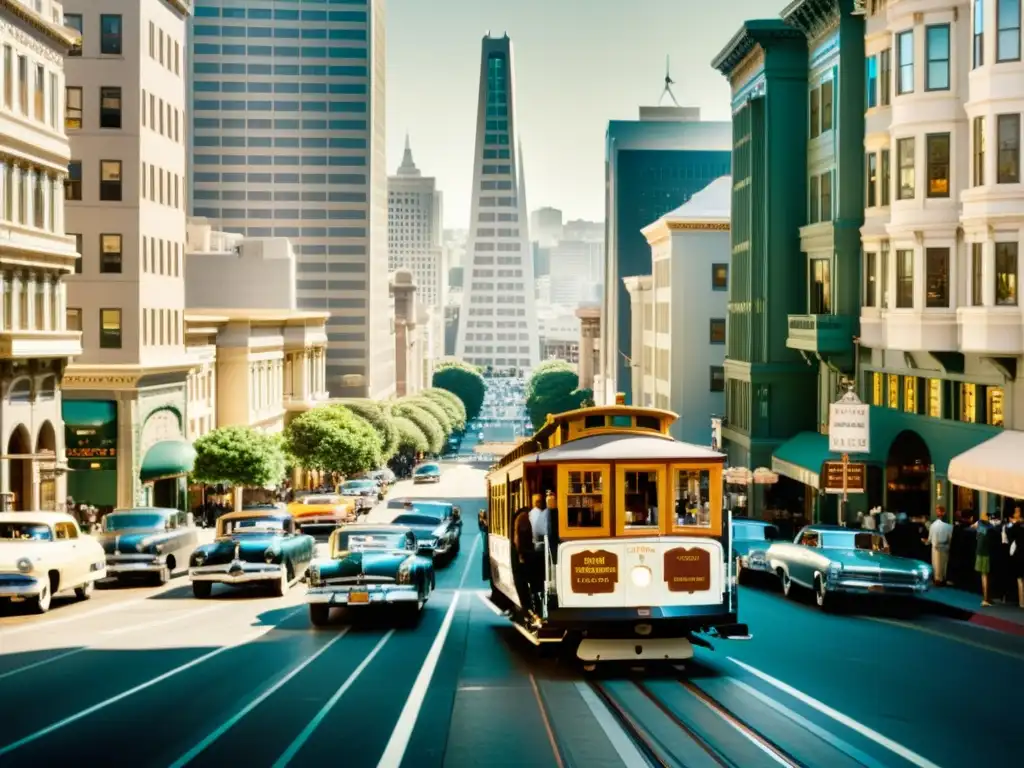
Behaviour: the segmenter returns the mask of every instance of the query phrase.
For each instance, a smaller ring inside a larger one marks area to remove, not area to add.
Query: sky
[[[666,55],[670,57],[675,96],[682,106],[700,106],[703,119],[729,120],[729,89],[726,79],[709,65],[746,19],[776,17],[787,0],[387,0],[387,154],[389,173],[394,173],[401,160],[407,131],[415,160],[424,175],[436,177],[444,198],[446,228],[468,228],[482,36],[509,34],[513,42],[519,134],[522,141],[529,210],[550,206],[563,210],[566,219],[604,220],[604,138],[609,119],[637,119],[639,105],[656,105],[662,92]]]

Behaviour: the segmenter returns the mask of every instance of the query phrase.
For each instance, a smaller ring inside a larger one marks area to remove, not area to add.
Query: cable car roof
[[[697,460],[720,461],[725,459],[723,454],[701,446],[680,442],[663,436],[609,433],[588,436],[566,442],[559,446],[537,452],[524,458],[525,463],[553,461],[602,462],[609,461],[650,461]]]

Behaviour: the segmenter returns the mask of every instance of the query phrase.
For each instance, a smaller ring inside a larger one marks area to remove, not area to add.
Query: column
[[[54,176],[53,181],[55,187],[53,198],[53,228],[56,233],[61,234],[65,234],[64,225],[64,206],[65,208],[63,189],[64,179],[64,175],[60,174]]]
[[[0,297],[5,303],[11,299],[8,293],[9,287],[9,273],[0,271]],[[6,324],[6,307],[0,307],[0,331],[7,331]]]
[[[17,222],[22,223],[20,217],[22,188],[21,187],[21,181],[22,169],[19,165],[15,163],[12,168],[10,196],[11,200],[11,212],[12,210],[11,220]]]
[[[16,272],[11,275],[11,328],[7,330],[15,331],[22,328],[21,305],[21,294],[24,289],[23,279],[21,273]]]
[[[28,273],[23,288],[27,295],[26,310],[27,316],[23,321],[24,327],[28,330],[42,330],[36,327],[37,276],[33,273]]]
[[[995,307],[995,242],[987,239],[982,245],[982,296],[983,306],[988,307]]]
[[[56,316],[56,322],[53,328],[61,330],[67,330],[66,326],[67,308],[67,290],[65,282],[61,279],[55,280]]]
[[[26,167],[22,172],[26,177],[26,182],[24,185],[24,190],[26,197],[25,209],[26,213],[24,223],[28,226],[34,226],[35,222],[35,192],[38,182],[38,175],[32,170]]]
[[[6,179],[8,164],[6,160],[0,159],[0,218],[6,218],[6,200],[11,191],[7,187]]]

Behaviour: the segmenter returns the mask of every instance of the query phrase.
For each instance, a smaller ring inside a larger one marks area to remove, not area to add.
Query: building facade
[[[702,446],[711,444],[711,417],[720,417],[725,411],[725,357],[727,292],[715,289],[717,275],[728,274],[730,259],[730,211],[733,188],[731,176],[713,181],[683,205],[644,228],[643,233],[651,247],[653,271],[651,276],[631,278],[643,282],[640,308],[631,319],[641,353],[638,367],[633,368],[634,400],[639,404],[673,411],[680,416],[671,429],[674,438]]]
[[[525,185],[516,115],[514,64],[511,40],[506,35],[500,38],[487,36],[483,39],[479,91],[470,229],[464,284],[461,321],[457,329],[455,355],[472,364],[500,369],[533,367],[538,361],[539,349]]]
[[[605,259],[600,378],[594,396],[598,403],[614,404],[617,392],[625,392],[628,402],[631,394],[631,366],[639,352],[632,347],[631,309],[623,278],[651,273],[651,252],[640,230],[664,213],[681,205],[712,181],[730,172],[731,129],[728,122],[701,121],[699,108],[663,106],[642,108],[639,121],[610,121],[606,137]]]
[[[102,4],[83,0],[64,2],[64,24],[80,32],[81,42],[66,60],[65,123],[72,148],[65,188],[66,210],[65,231],[75,237],[81,257],[75,274],[68,277],[67,325],[82,332],[83,351],[65,373],[62,408],[69,460],[68,494],[78,501],[104,508],[150,503],[173,507],[184,505],[184,483],[195,456],[186,438],[186,382],[190,366],[184,349],[184,266],[187,193],[186,28],[192,5],[184,0],[111,0]]]
[[[549,280],[550,303],[557,305],[574,308],[599,298],[597,293],[603,281],[604,263],[604,249],[602,241],[595,241],[561,239],[550,249]]]
[[[414,274],[409,270],[399,270],[392,274],[391,289],[395,304],[396,344],[395,348],[397,381],[395,394],[399,397],[412,395],[422,390],[426,373],[429,342],[428,336],[430,331],[428,314],[419,304],[418,296],[419,290]]]
[[[387,257],[387,172],[385,164],[385,2],[376,0],[339,4],[282,3],[271,0],[195,0],[195,19],[191,32],[192,126],[193,171],[190,180],[192,215],[209,218],[218,228],[256,238],[285,237],[292,241],[298,256],[297,287],[300,309],[330,312],[327,373],[329,390],[336,396],[388,397],[394,390],[392,305],[389,299]]]
[[[0,243],[0,286],[3,296],[0,330],[0,491],[3,509],[63,509],[66,493],[65,439],[61,409],[61,385],[68,359],[81,352],[81,332],[66,325],[65,276],[73,272],[78,261],[75,240],[65,235],[63,190],[70,156],[64,116],[65,56],[77,42],[77,33],[64,27],[62,4],[48,0],[33,4],[6,4],[0,7],[0,42],[3,46],[2,75],[5,95],[0,105],[0,206],[4,233]]]
[[[407,136],[403,159],[396,174],[388,178],[388,268],[393,272],[400,269],[410,271],[415,279],[418,303],[424,307],[443,306],[447,298],[448,277],[442,241],[443,231],[443,195],[437,188],[435,178],[423,176],[414,161],[409,141]]]
[[[578,307],[575,314],[580,323],[578,376],[580,388],[594,390],[595,373],[600,363],[601,309],[599,302]]]

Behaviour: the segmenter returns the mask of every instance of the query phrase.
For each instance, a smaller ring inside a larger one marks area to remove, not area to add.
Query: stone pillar
[[[65,232],[64,227],[64,210],[65,206],[63,189],[64,179],[64,175],[56,175],[53,179],[54,188],[53,201],[53,231],[61,235]]]
[[[23,191],[21,184],[23,169],[16,163],[12,167],[10,196],[12,215],[10,220],[22,223],[26,223],[21,220],[22,195]]]
[[[27,296],[26,308],[27,316],[24,320],[24,327],[29,330],[43,330],[35,327],[37,314],[36,308],[37,294],[37,280],[36,275],[32,273],[28,273],[23,288]]]
[[[21,293],[24,289],[24,281],[21,273],[16,272],[11,275],[11,326],[10,331],[21,330],[23,320],[21,310]]]

